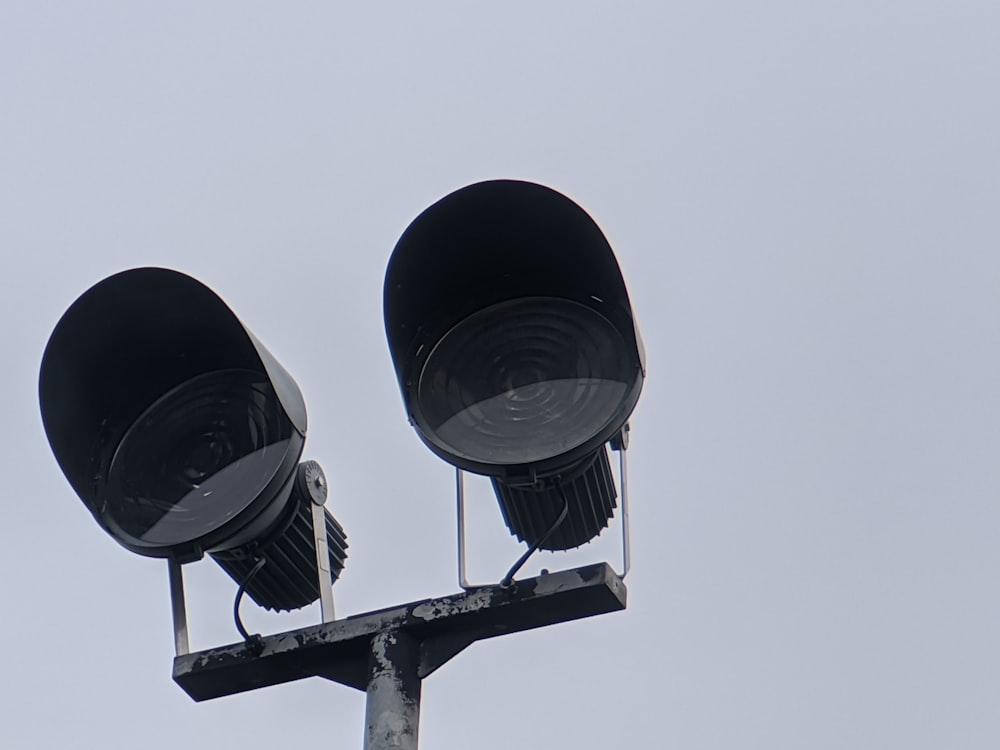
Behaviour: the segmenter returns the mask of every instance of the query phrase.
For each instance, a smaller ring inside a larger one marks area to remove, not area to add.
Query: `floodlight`
[[[55,326],[42,359],[39,389],[42,418],[49,443],[66,478],[102,528],[126,548],[139,554],[187,563],[209,553],[261,607],[283,610],[301,607],[319,598],[311,504],[321,505],[326,496],[325,478],[315,462],[300,463],[306,433],[306,408],[295,381],[211,289],[185,274],[161,268],[140,268],[121,272],[96,284],[75,301]],[[323,511],[333,579],[340,575],[346,556],[346,536],[329,511]]]
[[[528,182],[499,180],[470,185],[445,197],[421,213],[400,237],[389,262],[384,285],[384,316],[390,352],[409,418],[421,439],[437,455],[460,469],[491,477],[507,527],[516,537],[540,549],[573,549],[597,536],[613,516],[616,495],[606,444],[622,437],[644,379],[644,354],[622,275],[609,243],[593,219],[573,201],[552,189]]]

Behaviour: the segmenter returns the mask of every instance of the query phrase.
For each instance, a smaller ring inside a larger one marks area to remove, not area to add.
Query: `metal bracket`
[[[182,568],[182,564],[172,558],[168,558],[168,567],[169,584],[176,656],[182,656],[190,653]]]
[[[618,574],[623,580],[627,575],[631,565],[630,540],[630,529],[626,453],[629,443],[629,425],[625,424],[622,429],[610,442],[611,449],[619,454],[619,480],[621,503],[622,547],[622,572]],[[467,579],[465,503],[464,482],[464,471],[456,466],[456,490],[458,549],[458,584],[464,591],[471,591],[491,584],[471,584]]]
[[[409,603],[262,638],[255,648],[248,648],[244,641],[174,658],[173,678],[194,700],[200,701],[319,675],[364,691],[371,683],[371,672],[366,669],[373,642],[380,635],[404,631],[421,647],[415,675],[424,678],[471,642],[626,609],[627,588],[607,563],[603,563],[521,580],[516,588],[504,589],[495,584],[476,591]]]
[[[317,566],[317,582],[320,595],[321,622],[326,623],[335,621],[335,612],[332,588],[333,584],[329,560],[329,553],[324,506],[314,501],[311,503],[314,543]]]
[[[626,578],[631,565],[630,542],[630,527],[626,454],[629,442],[628,435],[630,427],[626,424],[623,428],[620,438],[611,442],[611,448],[619,454],[619,479],[621,499],[622,548],[623,564],[622,572],[618,574],[621,579]]]
[[[466,557],[465,510],[464,477],[464,473],[462,469],[456,467],[456,487],[457,509],[458,541],[458,566],[459,586],[466,592],[482,587],[477,585],[470,584],[467,578]]]
[[[321,624],[335,621],[335,612],[332,588],[333,582],[329,562],[329,555],[325,516],[325,506],[314,502],[310,502],[312,511],[312,521],[317,563],[317,581],[320,594]],[[176,558],[168,558],[168,571],[175,650],[176,657],[190,654],[189,632],[187,620],[182,565]]]

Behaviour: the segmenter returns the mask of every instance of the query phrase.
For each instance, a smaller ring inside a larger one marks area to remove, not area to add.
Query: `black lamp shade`
[[[67,479],[101,525],[127,549],[149,556],[199,557],[202,552],[235,547],[253,539],[283,516],[304,442],[306,415],[303,399],[293,380],[214,292],[191,277],[165,268],[139,268],[117,274],[88,289],[69,309],[56,326],[43,355],[39,384],[42,418],[51,447]]]
[[[413,220],[397,244],[385,275],[384,301],[387,338],[406,408],[422,440],[443,459],[470,471],[495,476],[544,475],[595,451],[619,431],[639,398],[644,370],[643,356],[624,282],[612,249],[597,225],[581,207],[554,190],[528,182],[502,180],[473,184],[442,199]]]
[[[570,198],[543,186],[522,181],[499,180],[474,184],[450,194],[421,213],[402,234],[389,261],[384,288],[384,313],[389,348],[409,419],[426,445],[441,458],[463,469],[493,477],[508,526],[521,538],[538,537],[531,529],[560,510],[536,512],[539,507],[558,504],[564,490],[586,473],[581,486],[597,488],[598,533],[613,512],[614,490],[604,479],[604,445],[622,430],[638,399],[644,377],[644,356],[623,278],[609,243],[593,219]],[[562,534],[567,547],[592,539],[593,523],[580,520],[582,531]],[[525,524],[510,521],[516,517],[537,519]]]

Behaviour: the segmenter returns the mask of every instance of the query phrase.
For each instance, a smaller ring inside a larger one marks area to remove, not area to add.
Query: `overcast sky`
[[[171,680],[172,643],[165,563],[130,554],[101,532],[62,476],[49,450],[37,410],[37,371],[46,339],[65,308],[90,285],[126,267],[160,265],[190,273],[216,290],[296,378],[309,406],[307,457],[321,461],[331,482],[330,507],[347,529],[351,556],[335,591],[341,615],[456,592],[452,471],[423,446],[406,422],[383,335],[380,292],[386,263],[399,234],[420,211],[452,190],[483,179],[510,177],[542,182],[576,199],[600,223],[617,251],[645,339],[650,374],[631,425],[632,566],[628,611],[474,645],[424,683],[420,746],[438,749],[663,747],[699,750],[1000,747],[1000,115],[1000,4],[986,0],[793,2],[498,3],[0,2],[0,315],[5,364],[0,450],[7,480],[0,565],[5,678],[0,689],[0,746],[15,748],[361,747],[364,694],[317,679],[195,705]],[[230,615],[235,584],[208,560],[186,569],[194,648],[238,641]],[[474,484],[472,575],[497,581],[521,551],[504,531],[487,483]],[[542,555],[525,572],[619,557],[613,533],[568,558]],[[274,633],[316,621],[316,611],[277,617],[244,603],[249,627]]]

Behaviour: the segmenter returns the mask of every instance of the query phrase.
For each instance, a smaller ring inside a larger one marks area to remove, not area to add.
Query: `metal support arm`
[[[624,583],[608,564],[603,563],[518,581],[516,586],[506,590],[496,585],[441,598],[421,601],[381,611],[362,614],[319,625],[261,638],[254,649],[243,643],[177,656],[174,661],[173,678],[194,700],[201,701],[318,675],[361,690],[368,690],[371,677],[369,663],[374,638],[383,633],[403,633],[419,646],[418,678],[424,678],[470,644],[478,640],[625,609],[627,593]]]

